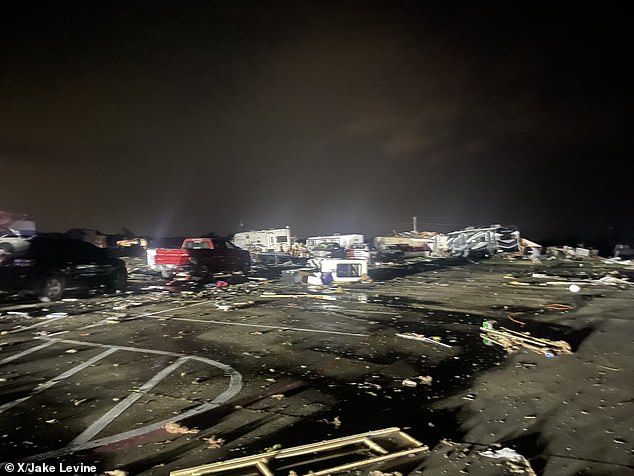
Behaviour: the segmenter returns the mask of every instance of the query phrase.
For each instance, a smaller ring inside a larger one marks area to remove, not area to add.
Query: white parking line
[[[341,335],[359,337],[369,337],[369,334],[354,333],[337,331],[333,331],[314,329],[290,327],[286,326],[276,326],[260,324],[253,324],[230,322],[224,321],[210,320],[176,317],[172,317],[168,320],[175,320],[195,322],[238,326],[273,329],[284,330],[290,330],[302,332],[322,333],[327,334]]]
[[[71,316],[59,316],[61,317],[50,318],[46,318],[46,320],[42,321],[30,326],[25,327],[21,327],[10,331],[6,332],[10,334],[13,333],[22,332],[28,330],[47,324],[61,319],[64,319]]]
[[[159,314],[171,311],[176,311],[185,308],[193,307],[208,302],[206,301],[203,301],[195,303],[186,305],[154,312],[139,314],[132,317],[136,319],[143,317],[150,317]],[[97,327],[108,324],[112,322],[107,318],[99,321],[93,324],[87,325],[79,329],[85,329]]]
[[[242,375],[230,366],[207,358],[159,350],[133,347],[110,345],[100,343],[61,339],[42,336],[35,339],[47,341],[45,343],[9,357],[2,360],[0,364],[14,361],[22,357],[57,343],[61,343],[101,348],[106,348],[104,352],[36,387],[29,396],[6,403],[0,408],[0,412],[19,404],[36,394],[45,391],[57,383],[77,373],[114,352],[123,351],[170,356],[176,357],[177,360],[156,374],[142,386],[99,418],[64,448],[26,458],[26,460],[42,460],[114,443],[131,438],[137,437],[162,428],[169,422],[176,422],[214,409],[222,405],[239,393],[242,388]],[[228,387],[211,401],[202,404],[177,415],[173,415],[163,420],[132,430],[94,440],[90,440],[102,431],[147,392],[157,385],[171,374],[179,367],[190,360],[200,362],[222,370],[229,379]]]
[[[129,407],[140,398],[144,396],[145,392],[149,391],[190,358],[182,357],[155,375],[142,386],[127,397],[107,412],[94,423],[71,442],[70,446],[82,446],[100,432]]]
[[[55,342],[48,342],[38,346],[28,349],[27,350],[22,352],[6,358],[0,361],[0,365],[6,363],[16,360],[31,353],[32,353],[47,347],[51,345]]]
[[[39,385],[27,396],[4,404],[0,406],[0,413],[27,400],[35,395],[40,393],[48,389],[63,380],[77,373],[113,353],[117,351],[117,349],[109,349],[103,352],[57,376]],[[41,348],[43,346],[37,346]]]

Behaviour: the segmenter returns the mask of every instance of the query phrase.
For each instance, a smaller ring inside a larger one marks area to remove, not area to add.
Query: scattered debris
[[[69,349],[64,352],[66,353],[75,353],[78,351],[75,349]]]
[[[532,468],[528,460],[523,456],[519,454],[513,449],[504,447],[496,450],[488,450],[478,453],[482,456],[494,459],[502,459],[507,460],[512,472],[518,474],[526,474],[530,476],[536,476],[535,472]]]
[[[415,378],[417,378],[421,384],[426,385],[431,385],[433,380],[434,379],[430,376],[419,376]]]
[[[520,462],[525,458],[516,452],[512,449],[508,448],[502,448],[497,450],[488,450],[478,453],[481,455],[489,458],[500,459],[507,459],[516,462]]]
[[[398,337],[404,338],[406,339],[422,341],[431,343],[450,348],[453,346],[440,342],[440,337],[435,337],[429,338],[423,335],[410,332],[407,333],[400,333],[394,334]]]
[[[270,396],[270,397],[277,400],[281,400],[285,398],[285,395],[283,394],[274,394]]]
[[[270,468],[281,463],[285,465],[284,474],[299,474],[311,474],[324,476],[331,474],[351,474],[355,471],[361,471],[372,464],[372,475],[389,475],[396,476],[399,464],[411,466],[413,457],[424,455],[430,449],[398,428],[389,428],[290,448],[282,449],[282,445],[276,444],[265,449],[263,453],[171,472],[170,476],[190,476],[220,472],[233,475],[235,471],[263,474],[273,474]],[[384,463],[389,467],[390,474],[381,472],[381,467]]]
[[[512,321],[523,326],[527,323],[524,322],[516,319],[513,317],[524,313],[520,312],[516,312],[508,315],[508,318]]]
[[[264,453],[271,453],[280,450],[282,447],[282,445],[280,444],[275,444],[271,446],[264,449]]]
[[[220,448],[224,445],[225,441],[223,438],[218,438],[214,435],[210,436],[212,437],[207,438],[203,438],[203,440],[207,442],[207,448],[212,449]]]
[[[552,303],[545,306],[544,307],[545,309],[551,311],[565,311],[574,309],[573,306],[557,303]]]
[[[606,275],[598,280],[599,283],[610,285],[632,285],[633,283],[623,278],[618,278],[614,276]]]
[[[121,470],[118,469],[114,470],[109,470],[104,472],[105,475],[110,476],[128,476],[128,472]]]
[[[483,342],[488,345],[496,344],[504,348],[507,352],[512,353],[524,347],[537,353],[550,357],[559,354],[572,354],[570,345],[564,341],[553,341],[546,339],[536,338],[527,333],[522,333],[503,328],[499,330],[494,329],[494,322],[490,321],[484,321],[480,329],[482,331],[480,335],[483,339]]]
[[[169,422],[164,425],[164,430],[169,433],[178,434],[196,434],[199,430],[194,429],[190,429],[186,427],[182,426],[175,422]]]
[[[336,416],[331,423],[336,428],[334,429],[339,429],[342,423],[339,417],[337,416]]]
[[[410,387],[415,387],[417,386],[417,382],[414,381],[409,379],[403,379],[401,383],[402,383],[403,386]]]
[[[69,315],[68,313],[64,312],[53,312],[55,313],[50,313],[45,316],[45,317],[50,318],[57,318],[68,317]]]

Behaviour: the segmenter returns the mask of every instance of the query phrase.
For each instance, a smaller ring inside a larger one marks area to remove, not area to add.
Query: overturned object
[[[509,353],[518,351],[522,346],[537,353],[550,357],[560,354],[572,354],[570,345],[564,341],[553,341],[534,337],[527,333],[522,333],[510,330],[502,327],[498,330],[494,329],[494,323],[491,321],[484,321],[480,329],[483,342],[488,345],[496,344],[502,347]]]
[[[352,470],[370,467],[375,468],[383,463],[393,462],[399,458],[406,458],[406,463],[411,463],[411,457],[428,452],[428,447],[397,428],[393,427],[305,445],[263,453],[171,472],[169,476],[196,476],[210,474],[248,474],[259,474],[269,476],[295,474],[318,476],[322,475],[349,474]]]

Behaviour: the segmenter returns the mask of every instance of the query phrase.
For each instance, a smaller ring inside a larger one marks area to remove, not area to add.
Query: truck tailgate
[[[187,250],[177,249],[157,249],[155,254],[154,261],[155,265],[174,265],[181,266],[187,264],[189,261],[189,253]]]

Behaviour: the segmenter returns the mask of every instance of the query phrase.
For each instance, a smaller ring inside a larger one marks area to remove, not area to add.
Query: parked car
[[[0,258],[0,294],[33,294],[43,301],[59,300],[67,290],[80,289],[102,289],[109,293],[125,289],[127,284],[127,273],[124,261],[110,256],[107,251],[84,241],[61,238],[35,237],[27,240],[28,246],[15,252],[4,252]]]
[[[311,249],[310,253],[312,257],[317,258],[346,258],[346,250],[337,243],[331,242],[325,242],[318,245]]]
[[[185,275],[191,277],[205,278],[214,273],[223,272],[233,272],[240,271],[247,273],[251,267],[251,258],[249,252],[238,247],[228,240],[217,238],[186,238],[179,249],[159,248],[148,253],[148,264],[151,270],[160,271],[165,278],[178,274]]]

